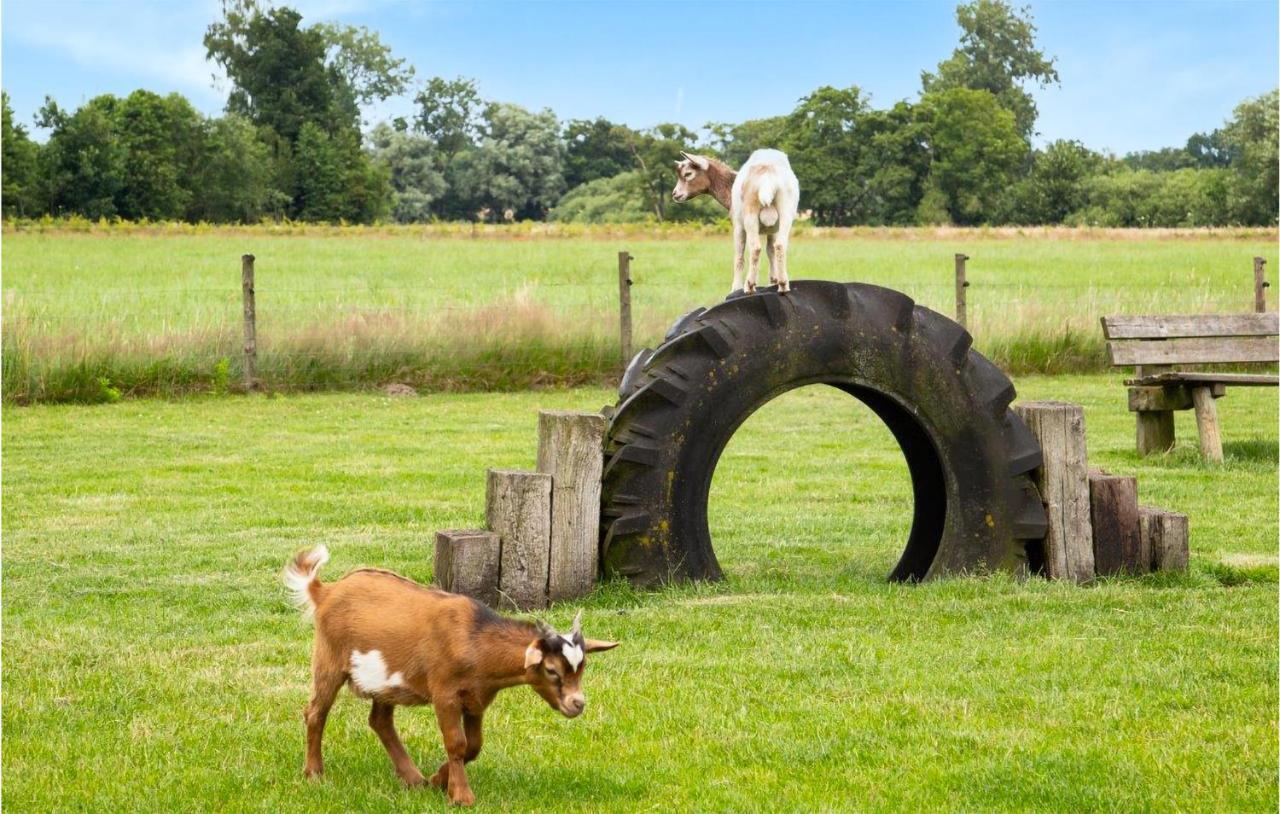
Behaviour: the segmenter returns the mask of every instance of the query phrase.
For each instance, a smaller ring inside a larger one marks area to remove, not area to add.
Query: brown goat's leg
[[[476,714],[464,712],[463,717],[464,730],[467,741],[467,746],[463,762],[468,763],[475,760],[481,752],[483,741],[482,725],[483,721],[483,712]],[[431,784],[439,788],[446,788],[449,780],[449,761],[445,760],[430,780]]]
[[[474,803],[474,794],[470,788],[464,766],[467,749],[467,740],[461,721],[461,710],[459,705],[437,702],[435,709],[447,756],[448,786],[448,797],[454,805],[469,806]]]
[[[374,700],[369,717],[369,724],[385,747],[398,775],[409,787],[424,784],[425,778],[407,752],[396,731],[393,724],[394,705],[380,702]]]
[[[345,673],[338,671],[323,671],[319,665],[313,668],[313,688],[311,697],[304,714],[307,732],[307,745],[304,775],[315,779],[323,773],[322,747],[322,738],[328,714],[336,696],[346,678]]]

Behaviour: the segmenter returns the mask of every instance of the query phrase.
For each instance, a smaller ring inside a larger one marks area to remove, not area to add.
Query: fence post
[[[966,279],[966,261],[970,258],[962,253],[956,253],[954,257],[955,265],[955,307],[956,321],[963,327],[967,328],[966,288],[970,285]]]
[[[632,357],[632,326],[630,289],[632,282],[630,275],[630,263],[634,258],[626,251],[620,251],[618,255],[618,277],[620,304],[620,336],[622,363],[624,367],[629,363]]]
[[[1254,277],[1255,311],[1263,314],[1266,310],[1266,289],[1269,285],[1265,278],[1265,267],[1266,261],[1264,257],[1255,256],[1253,260]]]
[[[251,254],[243,254],[242,260],[243,327],[244,333],[244,378],[246,391],[251,391],[257,388],[256,349],[256,320],[255,297],[254,266],[255,257]]]

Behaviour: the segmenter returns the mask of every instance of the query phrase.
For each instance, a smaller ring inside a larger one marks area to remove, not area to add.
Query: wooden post
[[[491,605],[497,602],[500,564],[500,540],[498,535],[484,530],[447,530],[437,532],[434,565],[434,582],[443,590],[467,595]]]
[[[489,469],[487,480],[486,519],[489,529],[500,537],[501,548],[499,584],[502,604],[520,610],[545,607],[547,603],[548,567],[551,535],[551,516],[552,480],[549,475],[533,472]]]
[[[623,368],[631,361],[633,342],[632,334],[631,293],[630,263],[634,258],[627,251],[618,252],[618,277],[620,304],[620,342]]]
[[[251,254],[243,254],[242,259],[243,330],[244,336],[243,352],[244,356],[244,381],[246,391],[256,390],[258,383],[256,361],[256,316],[254,267],[255,257]]]
[[[1265,266],[1266,262],[1265,258],[1256,255],[1253,259],[1254,281],[1255,305],[1255,311],[1263,314],[1266,310],[1266,289],[1269,285],[1265,278]]]
[[[1175,441],[1175,433],[1174,412],[1167,410],[1160,411],[1136,411],[1137,420],[1136,435],[1137,452],[1142,456],[1166,452],[1174,447]]]
[[[1014,409],[1037,437],[1042,447],[1043,463],[1032,475],[1047,510],[1048,532],[1045,541],[1045,567],[1047,577],[1085,582],[1094,577],[1093,537],[1091,524],[1086,442],[1083,409],[1080,405],[1055,402],[1031,402],[1015,405]]]
[[[1124,573],[1140,574],[1149,571],[1151,558],[1149,549],[1144,550],[1138,503],[1136,478],[1091,471],[1089,477],[1095,569],[1097,576],[1112,576]]]
[[[1189,561],[1189,524],[1187,515],[1148,507],[1142,507],[1140,516],[1141,530],[1145,547],[1150,553],[1150,568],[1157,571],[1182,571],[1187,569]]]
[[[1205,459],[1213,463],[1221,463],[1223,459],[1222,443],[1216,405],[1210,386],[1191,388],[1199,436],[1200,448]]]
[[[540,411],[537,469],[553,478],[551,513],[551,551],[549,594],[551,601],[584,595],[593,589],[598,571],[601,479],[603,467],[603,449],[606,421],[600,414],[550,411]]]
[[[962,253],[956,253],[954,257],[955,267],[955,295],[956,303],[955,307],[956,321],[963,327],[967,328],[967,314],[966,291],[969,284],[966,278],[966,261],[970,258]]]

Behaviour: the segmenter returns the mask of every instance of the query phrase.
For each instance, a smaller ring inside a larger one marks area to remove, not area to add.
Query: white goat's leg
[[[789,242],[789,233],[792,225],[793,219],[789,217],[782,217],[779,222],[776,240],[771,241],[771,248],[774,255],[774,268],[776,272],[779,293],[786,293],[790,291],[789,275],[787,269],[787,253]]]
[[[743,255],[745,244],[745,235],[744,231],[740,226],[735,224],[734,229],[734,275],[732,287],[730,293],[743,289],[744,281],[744,262]]]
[[[762,246],[761,236],[758,229],[758,224],[747,224],[746,229],[746,240],[748,255],[747,274],[744,288],[744,292],[750,294],[756,291]]]
[[[769,266],[770,272],[769,280],[771,285],[779,283],[778,269],[775,258],[775,233],[769,233],[766,240],[766,246],[765,251]]]

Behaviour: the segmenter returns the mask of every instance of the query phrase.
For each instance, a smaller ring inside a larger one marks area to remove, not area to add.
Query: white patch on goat
[[[584,653],[582,647],[569,639],[562,636],[563,643],[561,651],[562,655],[569,664],[571,671],[576,672],[584,657]]]
[[[388,675],[386,663],[379,650],[375,649],[364,653],[353,651],[351,657],[351,677],[354,684],[364,693],[375,694],[389,688],[403,686],[403,674],[399,671]]]

